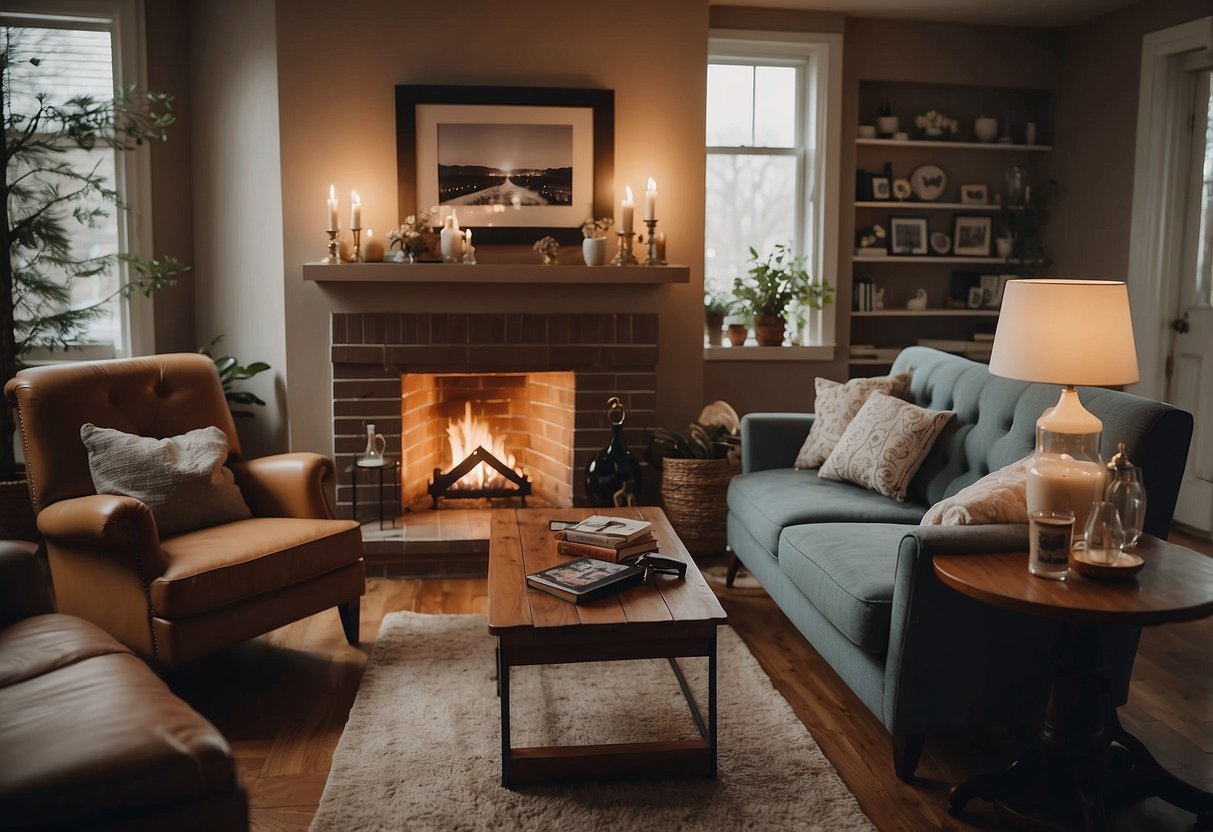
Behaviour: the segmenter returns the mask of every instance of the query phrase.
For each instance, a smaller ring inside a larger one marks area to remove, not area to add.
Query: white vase
[[[457,217],[453,213],[444,220],[444,225],[440,233],[440,247],[443,261],[449,263],[457,263],[462,260],[463,250],[463,235],[458,225]]]
[[[606,238],[602,237],[583,238],[582,250],[584,262],[588,266],[601,266],[605,264],[606,252]]]
[[[881,116],[876,119],[877,132],[883,135],[891,135],[897,132],[899,128],[899,118],[896,116]]]
[[[998,135],[998,122],[996,118],[984,116],[980,116],[974,120],[974,133],[979,142],[986,143],[994,142]]]

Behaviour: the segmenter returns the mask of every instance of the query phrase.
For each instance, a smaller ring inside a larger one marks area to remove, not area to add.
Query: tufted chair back
[[[225,431],[229,441],[229,462],[240,456],[239,441],[214,362],[205,355],[185,353],[35,367],[23,370],[4,387],[7,400],[14,406],[22,426],[22,440],[32,501],[37,512],[60,500],[95,494],[89,470],[87,453],[78,433],[85,422],[142,436],[163,438],[214,425]]]

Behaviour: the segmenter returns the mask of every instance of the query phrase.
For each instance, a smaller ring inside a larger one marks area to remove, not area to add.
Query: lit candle
[[[384,256],[385,250],[383,241],[375,237],[372,229],[368,228],[365,232],[365,238],[361,246],[365,262],[380,262],[384,260]]]
[[[657,194],[656,184],[653,178],[649,176],[645,197],[645,221],[652,221],[656,219],[655,213],[655,209]]]
[[[630,185],[626,187],[626,197],[621,204],[621,217],[619,226],[621,231],[626,234],[632,232],[633,218],[633,193]]]
[[[470,228],[464,231],[464,245],[466,249],[470,249],[472,245],[472,231]]]
[[[655,234],[656,252],[657,259],[664,262],[666,259],[666,239],[664,233]]]
[[[328,213],[328,222],[327,231],[338,231],[338,202],[335,196],[335,187],[330,184],[329,197],[327,201]]]
[[[350,229],[361,229],[361,204],[359,194],[355,189],[351,195],[352,200]]]

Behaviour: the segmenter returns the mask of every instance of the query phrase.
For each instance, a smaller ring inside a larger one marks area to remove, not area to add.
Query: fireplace
[[[628,410],[625,438],[634,450],[642,448],[654,424],[658,326],[656,314],[512,314],[334,313],[331,317],[334,451],[338,462],[337,512],[350,517],[352,479],[347,470],[365,446],[366,425],[372,422],[387,441],[387,456],[400,458],[402,506],[428,505],[427,486],[437,466],[446,471],[451,463],[445,440],[450,420],[467,412],[494,422],[516,447],[515,462],[533,480],[537,505],[577,505],[586,503],[579,473],[611,437],[605,401],[619,395]],[[645,479],[651,490],[654,476]]]

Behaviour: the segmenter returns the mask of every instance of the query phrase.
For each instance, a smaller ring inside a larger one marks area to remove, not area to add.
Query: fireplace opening
[[[572,506],[573,442],[575,387],[573,372],[547,371],[527,373],[407,373],[402,376],[402,496],[405,506],[428,497],[436,509],[442,497],[470,499],[512,497],[525,501],[530,495],[538,505]]]

